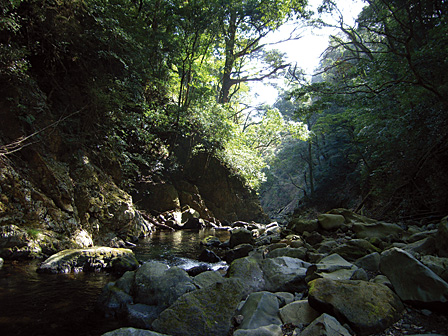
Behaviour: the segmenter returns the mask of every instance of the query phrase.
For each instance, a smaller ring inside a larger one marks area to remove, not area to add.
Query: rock
[[[249,254],[254,248],[252,245],[248,244],[241,244],[229,251],[227,251],[224,258],[226,262],[230,264],[235,260],[240,258],[247,257]]]
[[[110,282],[103,288],[101,293],[98,298],[97,303],[99,310],[103,312],[106,317],[116,317],[124,315],[126,313],[127,305],[133,304],[133,300],[132,296],[128,293],[124,292],[122,289],[118,288],[114,282]]]
[[[136,269],[139,265],[139,264],[133,252],[129,249],[102,247],[93,247],[95,248],[81,249],[76,249],[64,250],[48,258],[38,267],[37,271],[41,273],[66,273],[82,271],[95,271],[102,270],[113,271],[117,273],[123,273],[126,271]]]
[[[399,225],[395,224],[388,223],[382,222],[368,223],[370,224],[357,222],[353,224],[352,228],[355,233],[357,238],[364,239],[368,239],[375,238],[384,240],[388,237],[393,237],[397,238],[402,235],[404,231]]]
[[[30,239],[27,233],[22,229],[15,225],[4,225],[0,227],[0,249],[6,248],[19,247],[17,248],[23,247],[27,245]]]
[[[413,233],[410,237],[406,239],[406,242],[409,243],[413,243],[428,237],[430,236],[434,236],[436,235],[438,231],[436,230],[428,230],[430,231],[425,231]],[[408,233],[410,231],[409,227],[408,229]]]
[[[204,272],[211,271],[211,268],[206,264],[201,264],[188,269],[186,269],[186,270],[189,276],[190,276],[194,277]]]
[[[148,330],[138,329],[127,327],[123,328],[122,328],[111,331],[104,334],[101,336],[170,336],[168,335],[162,334],[152,331]]]
[[[197,260],[210,263],[214,263],[219,262],[222,260],[214,252],[206,249],[204,249],[199,256]]]
[[[157,306],[162,309],[165,309],[175,302],[178,298],[184,294],[195,290],[196,288],[191,277],[187,273],[186,271],[178,267],[172,267],[170,268],[166,265],[158,262],[152,261],[143,264],[136,272],[133,290],[135,294],[135,303],[140,303]]]
[[[260,264],[266,283],[266,290],[273,292],[280,291],[293,292],[300,292],[306,288],[305,278],[307,269],[311,264],[308,263],[299,259],[287,257],[279,257],[261,260]]]
[[[441,258],[433,256],[427,255],[426,255],[421,257],[420,261],[429,268],[446,282],[448,282],[448,258]]]
[[[376,276],[371,280],[371,282],[384,285],[388,287],[393,290],[393,287],[389,279],[384,275],[381,274]]]
[[[306,232],[302,235],[307,243],[313,246],[314,246],[320,243],[324,240],[324,237],[322,235],[315,231],[314,231],[310,233]]]
[[[388,277],[398,295],[402,300],[416,303],[433,304],[447,303],[448,299],[448,284],[444,281],[436,274],[426,266],[416,259],[409,253],[397,248],[393,248],[385,251],[381,254],[380,269],[382,273]]]
[[[0,270],[2,268],[4,264],[4,261],[1,257],[0,259]]]
[[[253,293],[249,295],[240,311],[240,314],[245,317],[238,329],[256,329],[260,327],[271,325],[282,325],[279,314],[279,302],[275,294],[265,291]]]
[[[354,212],[350,210],[342,208],[339,208],[331,210],[327,213],[331,214],[335,214],[344,216],[346,224],[350,224],[356,222],[369,224],[378,222],[376,221],[378,220],[371,219],[367,217],[357,214]]]
[[[283,324],[288,324],[290,323],[299,326],[303,324],[308,324],[317,318],[320,314],[310,306],[307,300],[298,300],[300,301],[295,301],[287,305],[280,309],[280,316]]]
[[[271,251],[266,255],[266,258],[273,258],[285,256],[293,258],[301,259],[305,259],[307,253],[307,249],[305,247],[295,248],[288,247],[284,247],[282,248],[278,248]]]
[[[376,272],[380,271],[379,270],[380,258],[380,254],[376,252],[369,254],[356,260],[354,264],[358,267],[363,269],[367,271]]]
[[[298,218],[294,218],[287,224],[287,229],[292,230],[290,231],[300,234],[304,234],[302,233],[306,231],[308,232],[312,232],[318,229],[318,221],[316,220],[310,220]]]
[[[364,239],[352,239],[334,249],[333,252],[338,254],[345,259],[349,261],[354,261],[357,259],[367,255],[374,252],[380,252],[380,250]]]
[[[219,247],[221,244],[221,242],[219,238],[215,236],[209,236],[205,238],[199,243],[202,245],[209,247]]]
[[[223,277],[219,272],[215,271],[208,271],[195,276],[193,280],[195,285],[199,288],[205,288],[207,287],[215,284],[222,281]]]
[[[275,292],[274,294],[276,295],[278,300],[279,300],[279,307],[282,307],[294,301],[294,299],[295,299],[293,294],[288,292]]]
[[[202,229],[206,227],[205,221],[203,219],[199,218],[189,218],[184,224],[180,226],[181,229],[198,230]]]
[[[245,288],[245,294],[249,294],[253,292],[265,290],[266,288],[266,283],[264,277],[263,272],[257,260],[251,257],[244,257],[246,258],[235,259],[229,267],[227,274],[228,277],[232,278],[236,278],[240,279],[243,284]]]
[[[252,244],[254,241],[252,234],[252,232],[244,228],[238,228],[233,230],[232,229],[229,244],[230,244],[230,248],[233,248],[241,244]]]
[[[440,257],[448,257],[448,216],[443,218],[439,224],[437,233],[435,237],[436,241],[436,246],[437,252]]]
[[[318,263],[308,268],[306,277],[306,281],[308,282],[317,278],[325,278],[335,280],[350,280],[353,276],[358,268],[354,265],[350,263],[343,258],[337,254],[333,254],[324,258]]]
[[[236,330],[233,334],[233,336],[281,336],[283,335],[282,328],[278,325],[268,325],[270,326],[266,326],[260,327],[256,329],[240,329]]]
[[[133,195],[135,201],[139,203],[142,209],[150,209],[161,213],[172,210],[176,209],[180,209],[180,202],[178,193],[176,189],[172,184],[168,183],[154,183],[142,182],[136,184],[137,193]]]
[[[344,216],[336,214],[322,214],[318,216],[318,221],[320,226],[325,230],[335,230],[343,226],[345,221],[345,220]]]
[[[351,336],[350,332],[339,323],[334,317],[327,314],[323,314],[315,320],[307,327],[300,333],[300,336],[324,336],[322,335],[329,336]]]
[[[244,296],[244,288],[240,280],[236,279],[223,279],[220,283],[185,294],[178,299],[173,305],[163,311],[158,318],[153,322],[152,327],[156,331],[174,336],[227,336],[230,330],[232,317],[238,304]]]
[[[161,311],[159,307],[155,306],[151,306],[143,304],[128,304],[126,307],[126,317],[129,324],[137,328],[150,329],[153,321],[157,318]]]
[[[309,295],[308,299],[310,306],[320,312],[328,313],[335,316],[341,320],[347,320],[352,329],[362,335],[367,335],[373,333],[381,332],[395,322],[401,317],[404,307],[397,295],[391,291],[388,287],[382,285],[364,281],[356,280],[342,280],[316,279],[309,283]]]

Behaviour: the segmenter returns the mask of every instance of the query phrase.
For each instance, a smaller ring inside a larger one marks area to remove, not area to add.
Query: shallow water
[[[52,274],[38,274],[36,271],[39,261],[30,261],[10,262],[6,261],[0,272],[0,335],[54,336],[59,335],[96,336],[125,325],[123,321],[107,319],[103,318],[95,309],[95,303],[103,287],[110,281],[115,281],[118,277],[104,273]],[[217,235],[222,241],[229,237],[227,232],[208,230],[202,231],[182,231],[170,232],[160,231],[147,238],[140,241],[134,252],[140,261],[155,260],[187,269],[203,263],[193,260],[198,257],[203,248],[198,242],[209,235]],[[208,264],[215,269],[223,267],[224,263]]]

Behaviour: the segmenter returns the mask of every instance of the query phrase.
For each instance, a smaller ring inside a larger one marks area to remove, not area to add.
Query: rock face
[[[388,287],[381,285],[359,280],[355,281],[345,280],[316,279],[309,283],[310,288],[309,293],[309,303],[315,310],[326,312],[343,320],[347,320],[351,327],[361,335],[367,335],[372,333],[379,332],[391,325],[400,318],[404,308],[398,296],[391,291]]]
[[[398,248],[393,248],[386,251],[381,254],[380,267],[381,272],[389,278],[395,290],[402,300],[407,301],[424,304],[436,304],[441,303],[446,304],[448,300],[448,284],[444,281],[436,274],[426,266],[416,259],[410,254]]]
[[[137,268],[139,264],[132,251],[128,249],[101,247],[93,247],[95,248],[83,249],[74,249],[62,251],[52,256],[46,260],[39,266],[37,271],[41,273],[66,273],[84,271],[94,271],[103,270],[112,271],[118,273],[123,273],[126,271],[133,270]]]
[[[174,336],[207,336],[211,335],[222,336],[227,336],[231,327],[231,320],[239,302],[243,297],[243,287],[241,282],[236,279],[223,279],[222,281],[214,285],[188,293],[182,296],[171,306],[160,314],[159,318],[153,322],[152,327],[156,331]]]

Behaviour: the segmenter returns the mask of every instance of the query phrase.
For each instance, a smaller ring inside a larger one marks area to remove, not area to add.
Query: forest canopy
[[[306,0],[48,0],[10,0],[1,2],[0,35],[0,75],[1,111],[12,110],[23,134],[6,134],[4,143],[40,130],[52,122],[58,121],[65,143],[74,150],[85,148],[105,153],[119,161],[125,175],[124,184],[131,188],[134,181],[175,169],[198,152],[204,151],[223,160],[253,188],[259,188],[260,196],[275,210],[292,202],[294,206],[303,203],[323,209],[338,206],[378,212],[377,217],[438,216],[448,208],[448,179],[445,169],[448,159],[447,128],[447,105],[448,41],[446,1],[405,1],[367,0],[354,26],[348,26],[334,2],[324,0],[317,13],[310,13]],[[287,22],[311,25],[316,28],[332,25],[340,32],[332,37],[316,73],[310,81],[302,77],[296,66],[287,63],[282,52],[266,48],[263,39]],[[284,77],[289,84],[273,106],[254,106],[249,100],[249,82]],[[319,17],[323,13],[331,13],[339,22],[329,24]],[[255,63],[264,64],[260,69],[251,66]]]

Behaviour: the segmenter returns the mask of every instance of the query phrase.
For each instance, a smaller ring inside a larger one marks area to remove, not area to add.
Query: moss
[[[33,239],[37,239],[40,233],[40,231],[36,229],[32,228],[28,228],[26,232],[30,238],[31,237]]]

